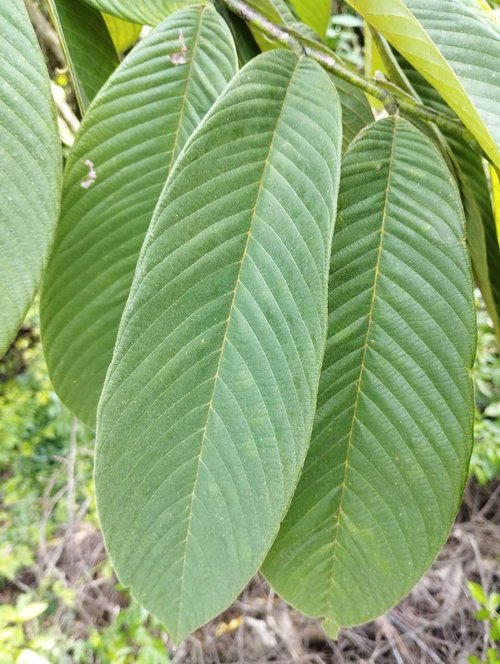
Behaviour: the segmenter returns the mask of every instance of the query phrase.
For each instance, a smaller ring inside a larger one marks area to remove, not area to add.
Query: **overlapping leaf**
[[[233,37],[238,55],[238,60],[241,67],[248,63],[251,59],[259,55],[261,51],[251,31],[246,23],[238,16],[228,9],[222,0],[214,0],[214,6],[227,23]]]
[[[117,53],[121,55],[135,45],[140,35],[143,26],[139,24],[124,20],[112,15],[106,14],[102,14]]]
[[[472,439],[473,397],[469,372],[475,355],[474,306],[470,268],[464,240],[464,219],[459,194],[441,155],[431,142],[406,120],[390,117],[371,126],[352,143],[343,161],[338,220],[332,248],[329,330],[312,441],[298,487],[277,539],[263,567],[266,576],[281,595],[306,614],[325,617],[328,630],[369,620],[382,613],[406,594],[436,556],[446,537],[457,509],[467,475]]]
[[[466,234],[471,256],[474,274],[495,329],[500,340],[500,251],[495,228],[495,222],[490,191],[481,156],[468,145],[466,141],[445,130],[441,130],[451,153],[452,163],[460,188],[466,216]],[[399,55],[397,57],[401,68],[414,93],[427,105],[453,118],[457,117],[431,86]]]
[[[500,249],[495,227],[495,222],[489,188],[481,158],[470,150],[463,142],[455,141],[450,141],[457,161],[457,174],[462,193],[467,222],[467,239],[470,251],[475,278],[480,289],[489,314],[498,337],[500,340]]]
[[[0,43],[0,159],[2,166],[2,177],[0,183],[0,230],[1,240],[0,283],[0,356],[4,353],[21,323],[37,289],[48,254],[58,213],[59,203],[61,158],[56,119],[52,103],[49,78],[23,0],[3,0],[0,7],[1,38]]]
[[[332,78],[338,91],[342,109],[343,145],[345,151],[355,137],[362,129],[373,121],[373,113],[365,95],[360,89],[356,88],[344,80],[332,74]]]
[[[368,124],[373,121],[373,114],[364,92],[336,76],[331,76],[339,94],[342,107],[343,141],[343,149],[345,150],[354,137]],[[297,22],[284,0],[248,0],[248,4],[268,20],[276,24],[285,26],[294,30],[302,35],[313,45],[322,50],[328,51],[327,47],[319,40],[317,35],[312,30],[306,26]],[[259,44],[262,48],[271,48],[274,44],[268,41],[255,28],[254,33]],[[281,47],[276,41],[274,47]]]
[[[325,37],[331,14],[332,5],[331,0],[315,0],[315,3],[308,0],[290,0],[292,5],[295,9],[300,20],[313,29],[321,38]]]
[[[296,21],[296,17],[287,4],[285,0],[249,0],[248,5],[250,8],[255,10],[269,21],[278,25],[291,25]],[[264,51],[274,48],[280,48],[280,44],[271,39],[269,35],[259,30],[257,26],[251,25],[251,30],[259,47]]]
[[[339,101],[330,78],[317,64],[284,51],[272,51],[251,61],[228,88],[179,159],[166,187],[141,256],[99,408],[97,440],[96,483],[99,513],[108,549],[123,583],[130,585],[135,596],[164,621],[176,640],[224,609],[257,570],[274,538],[293,491],[309,443],[326,332],[328,267],[338,184],[341,135]]]
[[[497,109],[500,102],[500,28],[480,6],[476,0],[442,0],[435,2],[424,0],[347,0],[350,4],[404,56],[436,89],[467,126],[495,164],[500,168],[500,115]]]
[[[85,0],[86,3],[101,11],[135,23],[153,26],[164,20],[168,16],[177,10],[185,8],[186,6],[199,3],[199,0]]]
[[[494,212],[494,217],[496,230],[497,240],[500,248],[500,170],[492,168],[490,172],[492,189]]]
[[[86,423],[94,426],[97,403],[112,354],[120,319],[128,294],[141,245],[169,170],[184,144],[236,71],[236,56],[231,36],[224,22],[212,8],[206,7],[189,7],[171,16],[137,45],[116,71],[98,96],[86,115],[66,168],[61,216],[53,255],[44,283],[41,306],[44,347],[51,377],[58,393],[66,404]]]
[[[101,13],[78,0],[48,0],[48,5],[52,20],[57,30],[67,63],[70,69],[73,83],[79,106],[83,114],[86,110],[89,104],[118,65],[118,57],[111,38]]]

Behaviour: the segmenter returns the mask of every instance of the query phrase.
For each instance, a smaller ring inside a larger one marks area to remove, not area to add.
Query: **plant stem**
[[[410,98],[408,94],[395,86],[391,86],[391,90],[385,89],[374,80],[363,76],[348,67],[329,49],[285,27],[273,23],[247,4],[244,0],[222,0],[227,7],[246,22],[277,42],[294,50],[300,52],[318,62],[324,69],[361,89],[366,93],[381,101],[389,113],[395,113],[399,109],[418,119],[435,124],[461,138],[473,146],[476,142],[474,138],[468,129],[459,121],[450,118],[445,115]]]

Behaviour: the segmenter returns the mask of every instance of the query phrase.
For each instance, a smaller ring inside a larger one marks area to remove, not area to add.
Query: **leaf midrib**
[[[327,595],[327,603],[330,603],[330,612],[335,608],[331,605],[335,575],[336,552],[343,520],[345,516],[344,503],[350,466],[349,463],[353,447],[354,428],[357,421],[357,413],[362,394],[362,382],[366,367],[366,359],[369,346],[369,340],[374,318],[374,311],[380,273],[380,266],[383,253],[388,209],[391,187],[391,181],[393,174],[395,146],[398,121],[396,117],[393,126],[393,133],[389,158],[386,188],[377,258],[374,272],[374,276],[368,320],[357,383],[354,406],[348,438],[346,454],[338,507],[336,511],[337,518],[333,526],[331,561],[331,569],[329,581],[329,591]]]
[[[266,173],[269,166],[270,157],[273,151],[274,143],[295,75],[302,59],[298,59],[294,69],[291,73],[287,89],[283,97],[282,105],[277,117],[267,156],[263,164],[262,173],[256,195],[255,205],[252,210],[247,236],[240,261],[240,265],[229,309],[229,315],[227,319],[215,374],[212,392],[208,405],[205,425],[203,429],[201,440],[196,462],[196,472],[189,504],[189,508],[185,542],[184,543],[182,568],[180,576],[180,587],[177,606],[177,636],[182,633],[181,628],[181,609],[184,595],[182,591],[184,584],[188,545],[191,533],[191,525],[194,501],[204,449],[210,413],[213,407],[213,403],[218,383],[220,369],[230,326],[244,262],[252,235],[251,230],[254,223]]]
[[[186,111],[188,92],[192,79],[192,75],[196,56],[199,45],[199,39],[201,32],[201,27],[203,22],[203,18],[208,7],[207,5],[202,5],[199,10],[199,16],[195,30],[191,55],[188,67],[189,67],[185,82],[184,91],[182,97],[182,101],[179,113],[179,117],[171,153],[170,161],[168,165],[167,173],[169,174],[178,155],[176,154],[180,137],[180,131]]]

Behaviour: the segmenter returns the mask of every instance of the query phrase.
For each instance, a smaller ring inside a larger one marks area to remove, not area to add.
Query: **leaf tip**
[[[324,618],[322,624],[324,630],[327,636],[331,639],[337,641],[340,629],[340,625],[332,618]]]

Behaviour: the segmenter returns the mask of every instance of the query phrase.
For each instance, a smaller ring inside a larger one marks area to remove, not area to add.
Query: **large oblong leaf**
[[[56,28],[66,60],[71,72],[72,79],[80,110],[84,113],[92,100],[118,65],[118,57],[104,20],[99,11],[87,6],[78,0],[48,0],[48,6],[52,21]]]
[[[330,78],[316,63],[283,51],[272,51],[251,61],[230,85],[177,162],[159,206],[140,259],[99,408],[97,437],[96,484],[99,514],[109,552],[122,582],[131,586],[135,596],[162,619],[177,640],[224,609],[238,594],[260,565],[275,536],[294,489],[309,443],[326,332],[328,267],[339,174],[341,134],[339,101]]]
[[[200,0],[85,0],[86,3],[101,11],[109,14],[133,22],[153,26],[164,20],[168,16],[177,10],[182,9],[189,5],[197,4]]]
[[[60,398],[86,423],[94,427],[97,405],[107,369],[111,360],[120,318],[127,299],[141,245],[170,168],[188,138],[235,73],[237,66],[234,44],[226,24],[211,7],[190,7],[171,16],[137,45],[112,76],[95,100],[84,119],[65,171],[61,216],[53,253],[44,282],[41,305],[43,342],[50,375]]]
[[[460,501],[467,473],[472,441],[473,399],[470,372],[475,352],[475,318],[471,271],[464,238],[464,217],[458,190],[437,148],[406,120],[390,117],[371,126],[352,143],[343,161],[337,226],[332,247],[329,330],[312,440],[296,494],[262,571],[279,593],[306,614],[325,617],[327,630],[361,623],[380,615],[403,597],[431,563],[445,540]]]
[[[59,209],[61,160],[60,145],[47,70],[28,16],[23,0],[3,0],[0,9],[1,36],[0,41],[0,159],[2,166],[2,175],[0,183],[0,224],[1,246],[0,275],[0,357],[4,353],[19,327],[36,292],[51,243]]]
[[[350,4],[404,56],[439,92],[443,98],[468,127],[493,162],[500,168],[500,115],[497,110],[500,103],[500,87],[498,80],[500,69],[500,28],[475,0],[441,0],[433,3],[428,0],[347,0]]]

